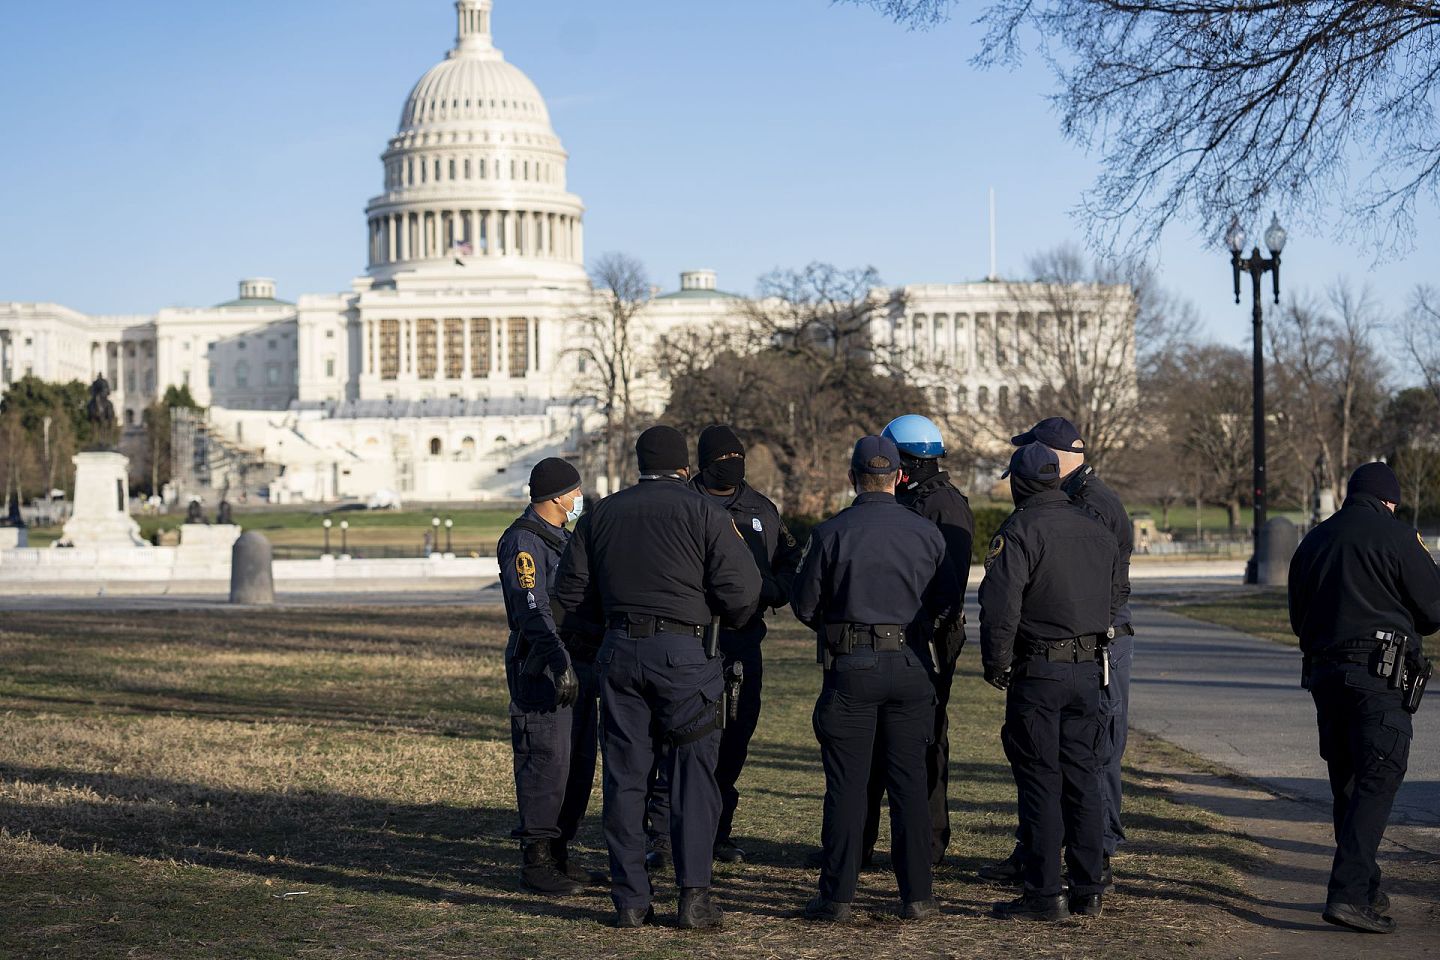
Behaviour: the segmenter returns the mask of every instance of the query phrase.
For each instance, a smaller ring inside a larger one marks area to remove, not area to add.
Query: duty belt
[[[1368,664],[1374,656],[1381,645],[1393,642],[1398,635],[1391,631],[1376,631],[1371,638],[1341,641],[1311,655],[1312,659],[1331,663],[1348,664]]]
[[[608,624],[611,629],[626,630],[631,638],[645,639],[660,633],[665,633],[704,638],[705,627],[679,621],[639,614],[623,614],[609,618]]]
[[[1061,640],[1034,641],[1030,647],[1030,655],[1037,658],[1042,656],[1050,662],[1084,663],[1098,660],[1103,653],[1105,636],[1100,634],[1093,634]]]
[[[850,647],[872,647],[877,652],[898,652],[904,647],[905,639],[903,625],[879,625],[845,624]]]

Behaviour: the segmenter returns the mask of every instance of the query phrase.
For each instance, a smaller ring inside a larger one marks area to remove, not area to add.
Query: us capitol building
[[[398,129],[382,154],[383,188],[366,206],[366,271],[347,291],[281,300],[272,279],[242,279],[237,297],[209,308],[163,309],[153,315],[86,315],[53,303],[0,303],[0,391],[27,373],[53,382],[106,377],[123,424],[138,431],[143,411],[170,386],[185,385],[207,412],[205,429],[217,444],[269,466],[269,496],[277,501],[324,500],[391,490],[416,501],[522,497],[531,464],[548,455],[574,456],[597,418],[595,399],[582,396],[583,359],[572,349],[579,317],[595,312],[597,298],[585,270],[584,202],[567,188],[567,156],[538,88],[492,42],[492,0],[457,0],[458,34],[454,48],[419,80],[406,99]],[[1001,284],[974,283],[906,287],[906,315],[878,320],[877,338],[922,343],[950,367],[951,397],[1002,390],[1000,371],[986,363],[1011,299]],[[649,340],[678,327],[704,328],[735,317],[738,298],[720,291],[713,271],[683,273],[679,290],[650,299],[640,319]]]

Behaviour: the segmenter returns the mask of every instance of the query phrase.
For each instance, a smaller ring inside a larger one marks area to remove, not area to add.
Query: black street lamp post
[[[324,532],[324,548],[323,553],[327,556],[331,554],[330,543],[330,535],[332,524],[332,520],[327,517],[322,521],[322,525]]]
[[[341,534],[341,553],[343,557],[348,557],[348,529],[349,527],[348,520],[342,520],[340,524]]]
[[[1242,257],[1246,236],[1237,218],[1233,218],[1224,240],[1231,251],[1235,301],[1240,304],[1242,273],[1248,273],[1252,281],[1253,367],[1254,551],[1247,580],[1256,583],[1260,575],[1260,556],[1261,533],[1266,521],[1266,488],[1265,400],[1263,318],[1261,283],[1264,273],[1272,273],[1274,303],[1280,303],[1280,272],[1281,256],[1287,237],[1275,214],[1263,237],[1271,257],[1262,257],[1257,244],[1248,257]]]
[[[447,517],[444,522],[446,538],[445,551],[447,555],[453,554],[452,540],[453,518]]]

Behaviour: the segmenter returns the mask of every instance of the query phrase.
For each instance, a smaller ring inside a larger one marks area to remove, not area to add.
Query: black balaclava
[[[745,480],[744,446],[732,429],[724,425],[713,425],[702,431],[698,443],[698,458],[701,469],[701,480],[704,486],[712,490],[719,490],[737,487]],[[725,459],[718,459],[728,454],[739,454]]]
[[[1059,477],[1054,477],[1043,479],[1037,479],[1024,477],[1013,473],[1010,478],[1012,498],[1017,506],[1036,494],[1043,492],[1057,489],[1059,485]]]
[[[937,475],[940,471],[940,461],[935,458],[918,458],[902,453],[901,458],[902,469],[906,478],[905,487],[913,488]]]

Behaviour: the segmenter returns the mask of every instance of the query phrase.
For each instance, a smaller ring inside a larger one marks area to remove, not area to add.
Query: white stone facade
[[[87,316],[56,304],[0,303],[0,391],[26,373],[57,382],[106,375],[122,422],[138,430],[143,410],[170,386],[187,385],[219,435],[282,469],[270,488],[274,500],[319,500],[393,490],[406,500],[462,500],[522,496],[530,465],[546,455],[575,455],[583,430],[594,422],[594,398],[585,398],[576,319],[597,306],[584,266],[584,206],[567,187],[567,156],[539,90],[493,46],[491,0],[458,0],[456,45],[413,87],[382,157],[382,191],[366,205],[365,272],[348,291],[280,300],[273,279],[246,279],[236,299],[208,308],[162,310],[152,316]],[[1000,388],[1016,371],[987,360],[1008,316],[1017,315],[1011,284],[977,283],[911,287],[905,314],[876,323],[876,340],[942,357],[953,374],[935,379],[950,403]],[[650,345],[677,328],[705,329],[732,318],[737,299],[720,291],[713,270],[683,274],[680,291],[654,298],[645,311],[639,341]],[[647,395],[664,397],[664,384],[651,368]]]

